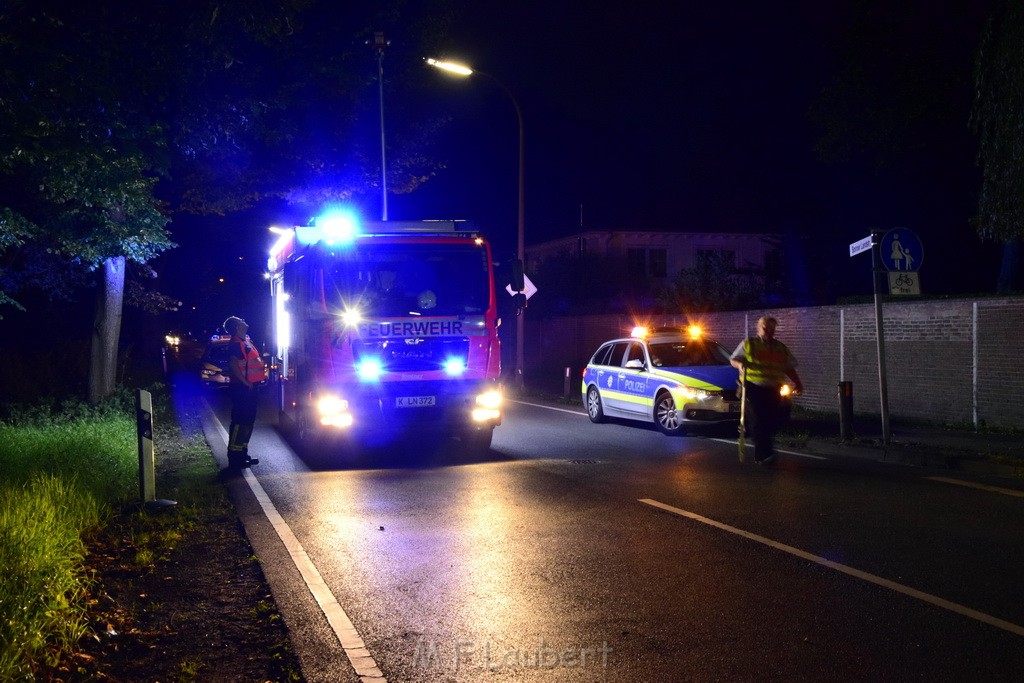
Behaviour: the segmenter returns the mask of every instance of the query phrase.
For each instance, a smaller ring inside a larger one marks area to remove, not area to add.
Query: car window
[[[718,343],[707,340],[690,340],[652,344],[650,349],[655,365],[671,367],[686,366],[705,366],[728,365],[730,354]]]
[[[610,355],[608,365],[620,367],[625,364],[623,358],[626,353],[629,342],[619,342],[614,344]]]
[[[638,360],[645,364],[645,356],[643,346],[640,342],[633,342],[629,348],[628,355],[622,365],[624,365],[628,362],[634,360]]]
[[[614,344],[606,344],[599,348],[591,360],[591,364],[598,365],[608,365],[608,359]]]
[[[225,344],[220,344],[209,348],[204,356],[204,361],[222,368],[227,368],[230,350],[229,346]]]

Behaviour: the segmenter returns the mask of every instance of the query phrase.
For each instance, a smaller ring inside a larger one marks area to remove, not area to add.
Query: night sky
[[[486,78],[456,79],[421,64],[427,55],[461,61],[499,79],[520,101],[526,128],[526,243],[530,244],[588,229],[774,232],[785,235],[792,277],[805,303],[832,303],[842,297],[871,295],[869,258],[848,256],[848,245],[877,228],[909,227],[919,235],[925,248],[921,279],[925,294],[967,294],[993,291],[999,263],[998,246],[980,241],[970,224],[980,180],[974,138],[968,127],[976,47],[990,3],[879,2],[709,3],[676,2],[588,3],[554,0],[547,2],[459,2],[453,31],[437,54],[425,55],[409,47],[401,21],[383,27],[393,42],[385,54],[385,116],[450,117],[435,150],[448,167],[411,194],[389,197],[390,219],[459,218],[475,220],[505,259],[515,250],[518,131],[513,106],[503,90]],[[258,250],[236,255],[234,243],[256,225],[305,220],[284,206],[263,206],[248,215],[223,220],[178,218],[171,227],[182,246],[162,259],[161,286],[171,292],[177,287],[222,318],[222,300],[237,300],[237,291],[206,283],[193,294],[198,268],[220,269],[249,283],[262,264]],[[841,111],[842,126],[884,121],[827,161],[814,149],[822,137],[822,92],[845,83],[829,112]],[[389,72],[421,67],[424,87],[406,91],[387,80]],[[380,195],[370,192],[356,202],[369,217],[380,218]],[[365,107],[377,107],[377,84],[371,81],[362,95]],[[892,113],[899,102],[914,104],[910,114]],[[379,145],[379,129],[371,129],[365,146]],[[375,71],[375,58],[367,47],[366,68]],[[187,284],[181,277],[181,264],[190,264]]]

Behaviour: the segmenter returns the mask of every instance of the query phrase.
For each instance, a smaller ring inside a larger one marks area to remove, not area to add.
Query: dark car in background
[[[227,387],[231,381],[229,365],[230,354],[232,346],[231,337],[226,335],[214,335],[210,340],[202,356],[200,363],[200,380],[205,387],[220,388]],[[265,380],[258,385],[266,384]]]

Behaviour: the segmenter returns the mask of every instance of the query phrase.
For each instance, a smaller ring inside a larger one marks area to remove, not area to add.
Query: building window
[[[630,275],[638,276],[642,276],[646,274],[646,250],[639,248],[627,248],[627,257],[628,271]]]
[[[649,274],[654,277],[663,278],[667,276],[667,249],[651,249],[648,254],[649,270]]]
[[[724,250],[698,249],[696,253],[698,265],[703,265],[711,263],[719,263],[735,269],[736,265],[736,254],[734,250]]]

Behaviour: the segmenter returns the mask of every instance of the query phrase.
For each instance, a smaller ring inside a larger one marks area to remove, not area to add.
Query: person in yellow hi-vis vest
[[[796,371],[796,359],[784,343],[774,338],[778,320],[769,316],[759,318],[757,325],[757,336],[748,338],[741,342],[731,356],[731,364],[738,369],[745,378],[744,390],[750,419],[750,429],[755,445],[754,459],[759,464],[769,464],[775,460],[774,439],[784,420],[784,401],[781,390],[787,378],[792,379],[794,392],[798,394],[803,392],[802,383]]]
[[[232,316],[224,320],[223,327],[231,336],[229,356],[230,382],[228,387],[232,404],[227,455],[229,468],[240,468],[259,463],[258,459],[250,457],[248,453],[248,443],[253,431],[258,408],[256,386],[266,378],[266,367],[258,351],[247,336],[248,325],[243,319]]]

